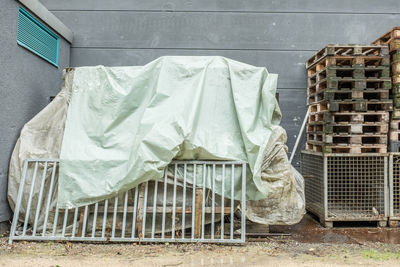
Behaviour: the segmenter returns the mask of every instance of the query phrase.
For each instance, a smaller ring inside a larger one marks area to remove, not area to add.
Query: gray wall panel
[[[74,47],[131,48],[213,49],[258,50],[295,50],[310,51],[319,49],[329,43],[368,43],[399,22],[400,15],[361,14],[357,15],[350,14],[286,13],[268,14],[184,12],[180,13],[170,12],[136,12],[114,11],[55,11],[56,16],[73,30],[75,36]]]
[[[283,0],[275,1],[257,0],[243,1],[221,0],[200,0],[202,1],[172,0],[167,1],[161,0],[121,0],[117,1],[103,0],[90,1],[74,0],[40,0],[51,10],[120,10],[124,11],[128,10],[171,11],[202,11],[225,12],[321,12],[335,12],[358,13],[391,13],[400,12],[400,2],[396,0],[386,0],[383,5],[381,0],[333,0],[329,1],[307,0]]]
[[[1,2],[0,17],[0,25],[2,32],[0,40],[0,112],[1,110],[0,120],[0,222],[9,219],[10,215],[10,211],[7,200],[7,184],[9,160],[16,141],[23,125],[48,104],[49,96],[55,95],[60,89],[62,73],[63,68],[69,66],[70,50],[70,46],[65,40],[61,39],[60,43],[59,58],[59,68],[57,68],[46,61],[25,49],[17,45],[16,38],[18,3],[13,0],[6,0]]]
[[[161,56],[168,55],[195,55],[193,56],[215,55],[224,56],[236,60],[257,66],[266,66],[269,72],[279,74],[278,88],[306,88],[306,78],[305,61],[314,53],[309,51],[246,51],[240,50],[236,51],[230,50],[196,50],[174,49],[110,49],[76,48],[72,48],[71,66],[100,65],[113,66],[143,65]]]

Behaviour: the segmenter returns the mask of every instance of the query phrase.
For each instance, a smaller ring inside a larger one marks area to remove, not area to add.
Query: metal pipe
[[[291,163],[296,153],[298,145],[301,139],[301,137],[302,135],[310,112],[308,108],[301,127],[297,137],[293,148],[292,151],[289,161]]]

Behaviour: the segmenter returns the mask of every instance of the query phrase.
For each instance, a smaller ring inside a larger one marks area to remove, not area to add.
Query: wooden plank
[[[195,238],[199,238],[201,237],[201,233],[202,215],[202,200],[203,190],[198,188],[196,189],[195,208],[195,219],[194,217],[195,223],[195,229],[192,229],[193,232],[194,230],[194,236]]]
[[[145,187],[145,183],[143,183],[139,185],[139,194],[138,198],[137,215],[136,229],[138,230],[138,237],[141,238],[142,238],[142,228],[143,224],[144,208],[144,201]]]

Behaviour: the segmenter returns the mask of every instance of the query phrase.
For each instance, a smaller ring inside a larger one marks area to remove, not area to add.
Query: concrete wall
[[[305,62],[313,53],[329,43],[369,43],[400,22],[400,1],[394,0],[328,0],[322,1],[312,0],[288,0],[272,1],[254,0],[250,1],[214,0],[191,1],[183,0],[145,0],[121,0],[117,1],[101,0],[94,1],[86,0],[42,0],[43,4],[67,25],[74,33],[74,40],[71,52],[71,66],[78,66],[103,64],[111,66],[126,65],[142,65],[162,55],[220,55],[258,66],[266,66],[270,72],[279,73],[279,84],[280,102],[283,115],[282,124],[288,132],[288,146],[291,151],[306,109],[305,95],[306,81]]]
[[[68,67],[70,58],[70,44],[63,39],[60,39],[59,62],[59,68],[56,67],[17,44],[16,40],[17,18],[19,3],[14,0],[2,0],[0,6],[0,26],[1,32],[0,45],[0,127],[0,222],[8,220],[11,215],[7,200],[7,182],[9,159],[20,131],[23,125],[48,104],[50,96],[54,96],[61,89],[62,75],[63,68]]]

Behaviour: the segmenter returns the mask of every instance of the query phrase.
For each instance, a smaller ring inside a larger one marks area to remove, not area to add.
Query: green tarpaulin
[[[266,198],[270,190],[261,184],[261,167],[272,125],[279,124],[281,115],[275,96],[277,81],[277,74],[270,74],[264,67],[256,67],[221,57],[162,57],[142,67],[105,67],[101,66],[76,68],[72,86],[72,96],[68,111],[60,158],[58,201],[59,207],[73,207],[89,204],[105,199],[132,188],[146,180],[162,179],[164,168],[174,159],[235,160],[248,162],[247,185],[247,199],[256,200]],[[240,180],[237,176],[235,187],[240,188]],[[217,188],[217,193],[222,189]]]

